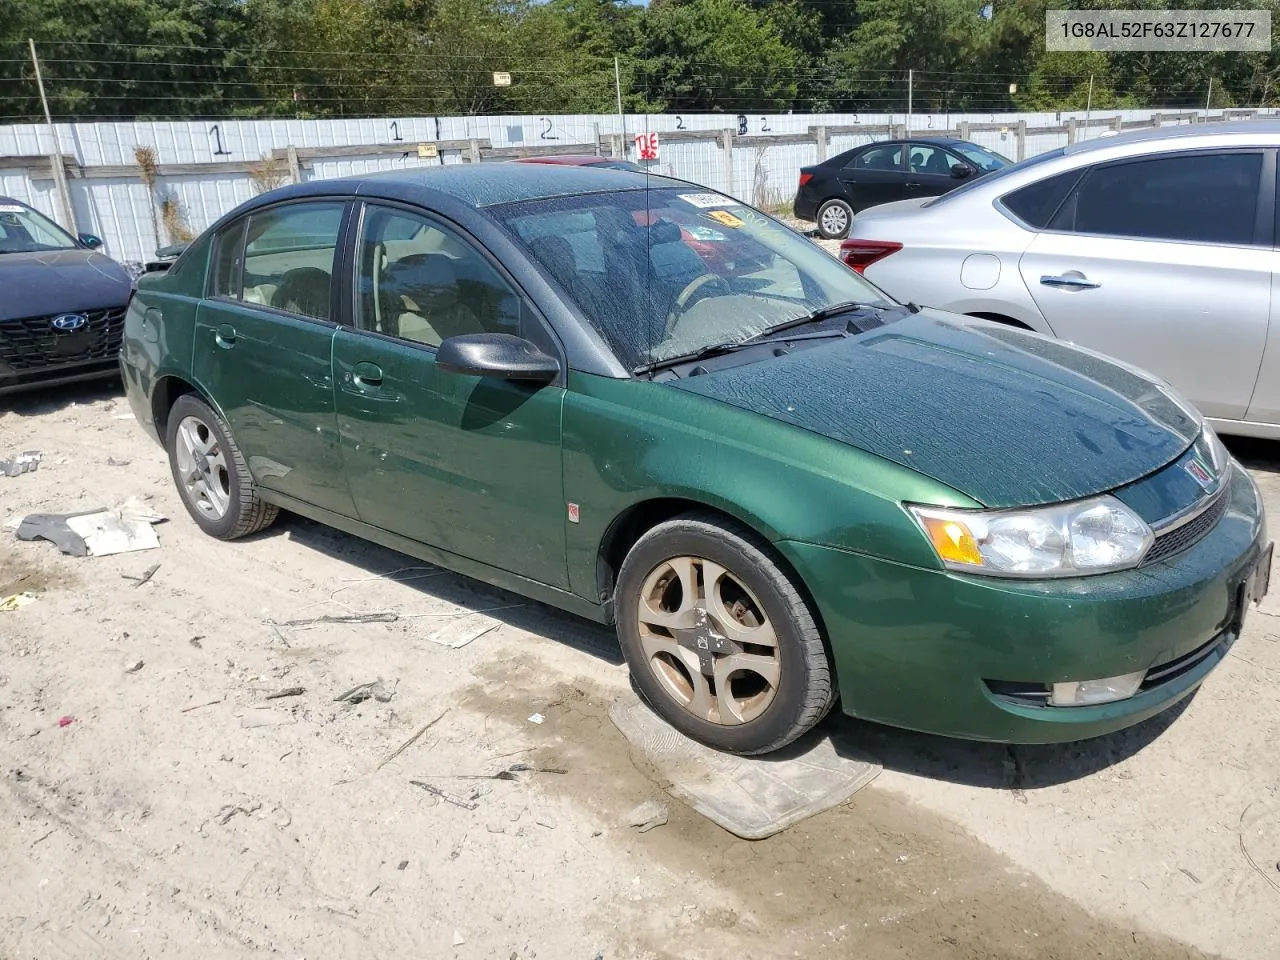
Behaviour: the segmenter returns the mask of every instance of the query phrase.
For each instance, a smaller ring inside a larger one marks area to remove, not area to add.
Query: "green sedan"
[[[1194,691],[1235,642],[1248,608],[1267,591],[1271,552],[1257,488],[1192,408],[1152,376],[1021,329],[898,303],[793,231],[736,200],[683,182],[625,172],[506,164],[431,168],[295,185],[257,197],[218,221],[165,270],[142,278],[128,310],[121,364],[133,413],[169,452],[174,480],[196,525],[227,541],[266,529],[281,508],[597,621],[614,624],[636,685],[653,708],[684,734],[725,751],[759,755],[785,746],[818,723],[837,701],[848,716],[958,737],[1022,743],[1081,739],[1117,730],[1165,710]]]

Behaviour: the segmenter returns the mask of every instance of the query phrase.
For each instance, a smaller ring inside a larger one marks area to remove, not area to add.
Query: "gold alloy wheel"
[[[706,559],[681,555],[654,566],[645,579],[638,605],[639,640],[648,665],[667,693],[689,713],[702,720],[721,725],[737,725],[756,719],[768,709],[776,694],[781,673],[777,634],[757,597],[725,567]]]

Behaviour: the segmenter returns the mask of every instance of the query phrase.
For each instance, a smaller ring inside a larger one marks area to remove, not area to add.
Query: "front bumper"
[[[52,328],[52,317],[40,316],[0,321],[0,394],[109,378],[117,371],[116,357],[123,337],[125,307],[111,307],[84,311],[84,325],[75,331],[65,332]]]
[[[810,589],[830,637],[844,712],[860,718],[933,733],[970,739],[1030,743],[1078,740],[1113,732],[1162,712],[1192,692],[1224,656],[1239,631],[1243,595],[1267,546],[1265,518],[1257,488],[1242,468],[1233,465],[1226,514],[1202,540],[1180,554],[1139,569],[1092,577],[1039,581],[1000,580],[910,567],[837,549],[786,540],[777,544]],[[1128,699],[1094,706],[1058,707],[1029,703],[1002,692],[1028,685],[1101,678],[1166,667],[1181,662]]]
[[[120,371],[115,359],[99,359],[81,363],[62,364],[26,371],[16,371],[0,363],[0,395],[85,382],[113,379]]]

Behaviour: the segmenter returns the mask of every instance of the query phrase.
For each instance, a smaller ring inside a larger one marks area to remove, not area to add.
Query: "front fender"
[[[596,565],[606,534],[617,518],[647,500],[680,499],[712,507],[738,519],[771,542],[790,540],[835,546],[898,562],[927,567],[939,566],[931,547],[900,504],[906,500],[975,507],[973,500],[940,483],[868,453],[740,408],[648,381],[621,380],[573,374],[565,400],[563,422],[565,500],[578,506],[578,522],[569,524],[566,538],[570,583],[575,593],[592,599],[597,596]]]

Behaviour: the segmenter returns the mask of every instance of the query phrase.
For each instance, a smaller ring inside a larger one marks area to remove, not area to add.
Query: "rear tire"
[[[744,527],[713,515],[692,512],[648,530],[630,550],[619,572],[615,601],[619,639],[636,687],[654,710],[681,733],[716,749],[745,756],[777,751],[807,732],[827,714],[835,700],[832,672],[820,631],[804,597],[761,540]]]
[[[165,440],[173,477],[185,506],[194,521],[208,535],[225,540],[232,540],[263,530],[277,518],[279,508],[265,502],[259,497],[246,463],[225,422],[213,409],[194,394],[184,394],[178,398],[168,414]]]
[[[847,202],[841,199],[836,198],[825,201],[819,208],[816,215],[816,223],[819,234],[826,239],[841,239],[847,236],[852,224],[854,215],[852,208]]]

